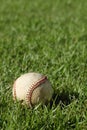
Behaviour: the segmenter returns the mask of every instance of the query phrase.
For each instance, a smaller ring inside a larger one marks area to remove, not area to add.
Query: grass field
[[[87,130],[87,0],[41,0],[0,0],[0,130]],[[39,105],[32,109],[27,108],[26,106],[21,106],[20,102],[14,103],[12,97],[12,87],[14,80],[22,74],[33,71],[41,73],[46,74],[52,85],[54,90],[54,94],[51,102],[47,106],[43,105]]]

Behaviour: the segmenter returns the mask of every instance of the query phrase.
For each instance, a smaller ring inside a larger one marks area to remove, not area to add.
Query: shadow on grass
[[[50,107],[52,107],[54,103],[55,106],[57,106],[60,102],[64,105],[69,105],[72,101],[73,100],[78,98],[79,96],[79,94],[74,92],[70,92],[66,91],[67,92],[64,91],[60,93],[54,92],[52,99],[50,102]]]
[[[79,41],[87,41],[87,34],[83,34],[85,35],[80,36],[78,40]]]

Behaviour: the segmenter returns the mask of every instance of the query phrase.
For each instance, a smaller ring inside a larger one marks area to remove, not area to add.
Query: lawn
[[[0,130],[87,130],[87,0],[41,0],[0,0]],[[40,104],[35,107],[31,109],[27,108],[26,106],[22,106],[19,102],[14,102],[12,96],[12,87],[14,80],[23,74],[28,72],[38,72],[43,74],[47,76],[51,83],[54,90],[54,93],[52,99],[48,105],[42,105]]]

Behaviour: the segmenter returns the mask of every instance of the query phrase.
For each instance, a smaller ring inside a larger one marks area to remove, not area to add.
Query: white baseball
[[[21,76],[17,79],[16,80],[14,83],[13,88],[13,97],[15,101],[16,99],[21,101],[25,104],[26,104],[30,107],[41,102],[44,103],[48,101],[50,101],[50,100],[52,97],[53,91],[53,87],[52,89],[51,85],[46,76],[42,75],[43,74],[36,73],[32,72],[34,73],[27,73]]]

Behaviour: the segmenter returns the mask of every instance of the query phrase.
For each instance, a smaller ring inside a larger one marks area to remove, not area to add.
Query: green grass
[[[0,0],[0,130],[87,130],[87,0],[52,0],[31,0],[33,1],[25,0]],[[19,102],[14,104],[12,97],[12,87],[14,80],[22,74],[32,71],[42,73],[46,75],[50,81],[53,87],[54,91],[53,101],[46,106],[39,105],[32,109],[28,109],[25,105],[23,108]]]

